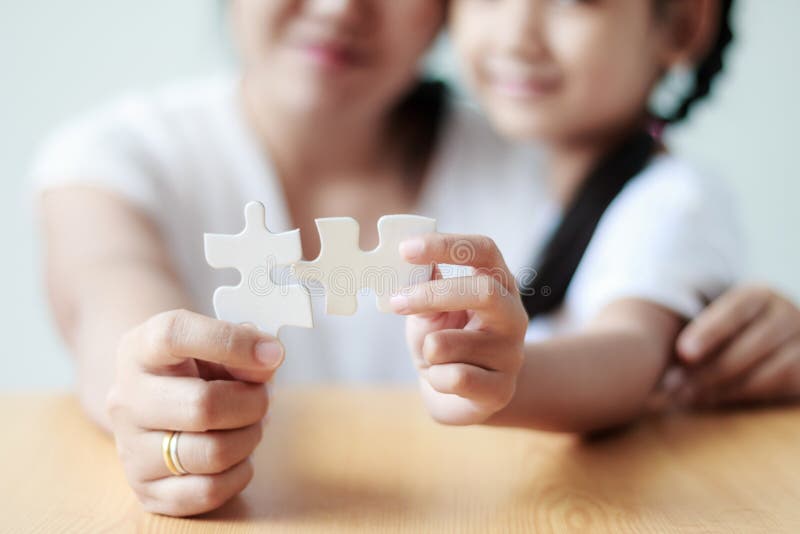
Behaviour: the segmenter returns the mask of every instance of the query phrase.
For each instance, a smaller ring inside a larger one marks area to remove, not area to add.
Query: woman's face
[[[451,31],[467,76],[496,126],[507,135],[523,139],[576,139],[598,135],[624,127],[641,117],[652,89],[666,66],[668,47],[667,33],[655,11],[653,0],[453,0],[451,4]]]
[[[332,110],[351,113],[368,107],[388,108],[405,92],[416,78],[419,61],[443,25],[445,7],[443,0],[232,0],[235,30],[247,77],[266,89],[265,93],[277,98],[280,105],[307,111]]]

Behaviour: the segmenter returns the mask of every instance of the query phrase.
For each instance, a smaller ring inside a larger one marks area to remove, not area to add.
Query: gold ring
[[[177,455],[177,438],[181,432],[167,431],[162,440],[162,454],[164,462],[172,475],[179,476],[187,474],[178,461],[176,465]]]
[[[170,455],[173,465],[180,475],[185,475],[189,472],[185,470],[180,461],[178,454],[178,440],[182,433],[180,432],[175,432],[170,442]]]

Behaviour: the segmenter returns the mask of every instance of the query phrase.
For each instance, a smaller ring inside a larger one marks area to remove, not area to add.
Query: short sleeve
[[[567,295],[567,303],[580,323],[584,324],[612,302],[623,298],[638,298],[659,304],[688,319],[694,317],[711,301],[737,281],[744,271],[745,255],[741,232],[732,195],[721,185],[668,156],[663,156],[627,186],[602,218]]]
[[[34,160],[31,171],[30,189],[33,194],[56,188],[77,185],[86,185],[106,189],[119,195],[154,218],[158,218],[162,193],[159,186],[159,160],[157,147],[158,137],[151,112],[145,103],[131,97],[70,122],[56,129],[44,142]]]

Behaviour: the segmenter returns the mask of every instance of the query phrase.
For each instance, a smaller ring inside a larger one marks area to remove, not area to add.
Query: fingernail
[[[269,369],[277,369],[283,361],[284,357],[284,351],[282,346],[279,342],[273,341],[259,341],[255,347],[255,358]]]
[[[399,246],[399,250],[402,256],[408,259],[413,259],[417,258],[421,256],[424,249],[424,243],[421,239],[415,238],[403,241]]]
[[[390,304],[396,313],[401,314],[406,312],[408,308],[409,301],[407,296],[401,294],[397,294],[392,296],[390,300]]]

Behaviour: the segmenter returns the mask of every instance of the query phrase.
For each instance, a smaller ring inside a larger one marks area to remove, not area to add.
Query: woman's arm
[[[105,398],[114,379],[116,350],[122,335],[151,316],[166,310],[188,307],[189,299],[170,265],[164,245],[153,223],[143,214],[115,194],[88,187],[70,187],[43,192],[40,203],[46,259],[46,273],[49,297],[58,327],[76,361],[79,397],[88,416],[108,431],[110,422],[105,409]]]
[[[526,345],[524,362],[517,381],[516,393],[509,405],[491,418],[488,424],[580,433],[613,427],[634,420],[644,409],[647,399],[657,384],[672,354],[672,348],[683,321],[673,313],[655,304],[631,299],[615,302],[602,311],[584,333]]]
[[[769,288],[755,285],[744,285],[732,289],[712,303],[701,315],[691,322],[681,334],[676,345],[678,356],[688,368],[685,384],[676,393],[678,403],[705,407],[731,404],[780,402],[800,400],[800,309],[788,298]]]
[[[186,311],[188,297],[170,265],[165,247],[154,226],[133,207],[114,195],[87,188],[69,188],[44,194],[42,204],[50,294],[58,324],[77,361],[79,395],[88,415],[106,430],[112,430],[129,483],[147,511],[182,517],[215,509],[245,488],[254,474],[249,457],[262,438],[262,420],[268,409],[269,401],[265,385],[284,359],[281,343],[252,327],[227,323]],[[183,436],[175,452],[187,476],[177,476],[162,458],[163,439],[178,431]]]

